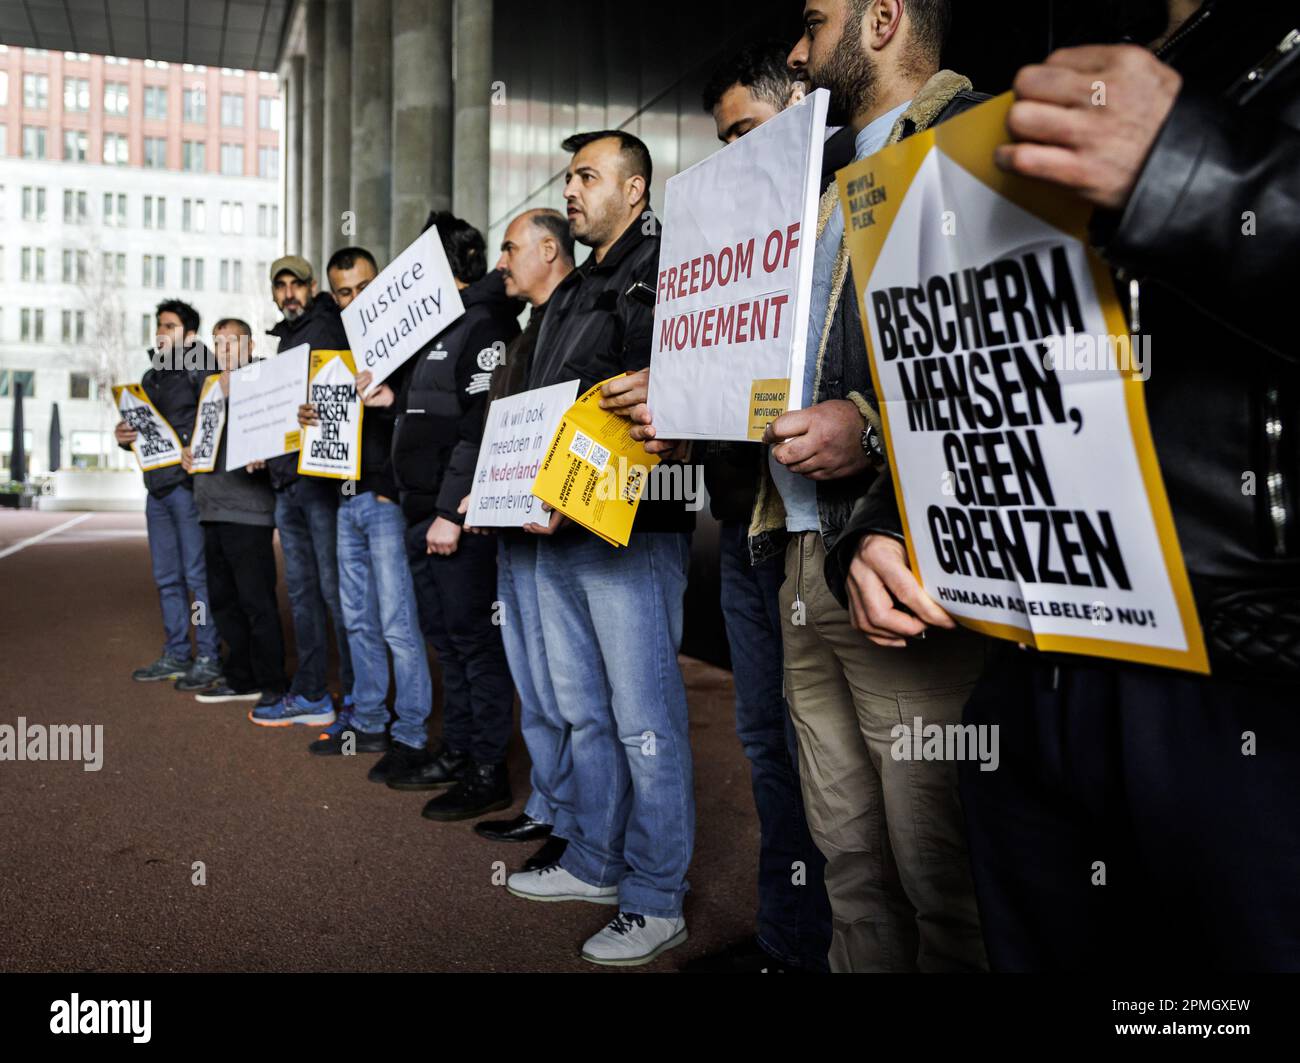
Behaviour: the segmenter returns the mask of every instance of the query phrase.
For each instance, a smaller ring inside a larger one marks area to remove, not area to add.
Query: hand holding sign
[[[862,472],[869,465],[869,456],[860,443],[866,422],[854,403],[847,400],[830,400],[802,410],[791,411],[780,416],[768,426],[763,441],[773,445],[773,458],[793,472],[816,481],[842,478]]]

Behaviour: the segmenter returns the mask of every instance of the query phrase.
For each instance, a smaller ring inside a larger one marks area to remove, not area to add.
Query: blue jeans
[[[195,625],[198,655],[219,657],[219,639],[214,616],[210,615],[208,600],[205,557],[205,540],[192,490],[183,485],[174,488],[162,499],[149,494],[146,503],[146,518],[153,576],[159,595],[165,635],[163,654],[179,660],[190,660],[191,595],[196,604],[201,603],[204,623]]]
[[[537,581],[538,538],[507,533],[499,535],[497,571],[497,597],[502,606],[501,629],[509,668],[521,703],[521,732],[531,759],[530,781],[532,792],[523,812],[533,819],[552,826],[554,835],[567,838],[573,818],[572,804],[573,766],[569,727],[559,712],[543,635]]]
[[[301,476],[276,493],[275,518],[280,537],[296,644],[297,667],[290,686],[290,693],[316,701],[327,693],[328,640],[325,612],[332,616],[339,657],[340,684],[344,695],[351,692],[354,680],[340,602],[336,522],[339,492],[334,481]]]
[[[760,831],[757,937],[766,951],[783,961],[815,970],[827,970],[832,931],[831,912],[823,877],[826,860],[813,841],[806,821],[798,773],[798,752],[794,729],[783,693],[783,658],[779,590],[784,578],[784,558],[779,554],[755,566],[750,563],[745,522],[722,523],[720,534],[721,605],[732,659],[737,733],[751,768],[751,782]],[[794,881],[794,864],[803,864],[803,882]]]
[[[392,652],[396,716],[390,737],[408,746],[424,749],[428,741],[425,725],[431,709],[432,691],[427,655],[418,620],[414,589],[405,548],[406,521],[398,504],[381,500],[371,491],[342,500],[337,511],[337,542],[342,608],[355,671],[353,722],[358,731],[381,734],[390,721],[386,706],[389,672],[387,649]]]
[[[681,913],[694,837],[694,800],[685,688],[677,661],[689,558],[689,535],[680,533],[639,533],[623,548],[613,547],[581,529],[572,529],[538,544],[537,578],[543,630],[559,711],[571,728],[574,816],[561,866],[581,880],[596,886],[618,885],[621,910],[670,919]]]

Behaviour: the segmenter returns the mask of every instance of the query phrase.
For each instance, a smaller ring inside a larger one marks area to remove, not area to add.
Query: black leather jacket
[[[1300,338],[1291,304],[1300,257],[1300,41],[1280,61],[1275,50],[1300,15],[1208,3],[1157,54],[1183,76],[1183,88],[1142,170],[1122,217],[1099,212],[1093,222],[1094,243],[1115,270],[1120,295],[1138,313],[1134,331],[1151,337],[1151,376],[1144,387],[1153,437],[1216,676],[1300,675]],[[827,557],[826,576],[831,589],[843,602],[845,578],[857,544],[869,530],[898,535],[900,526],[890,479],[883,476],[860,502]],[[1273,57],[1267,71],[1246,83],[1240,79]],[[1238,83],[1257,86],[1244,100]]]

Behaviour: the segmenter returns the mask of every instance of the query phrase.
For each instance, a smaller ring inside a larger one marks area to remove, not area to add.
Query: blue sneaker
[[[285,695],[282,699],[269,703],[260,703],[249,714],[249,719],[255,724],[271,727],[284,727],[298,724],[316,726],[333,724],[336,718],[332,700],[328,693],[314,701],[292,694]]]

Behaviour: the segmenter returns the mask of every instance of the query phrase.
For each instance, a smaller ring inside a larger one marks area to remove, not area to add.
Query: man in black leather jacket
[[[1017,143],[999,150],[1000,166],[1070,188],[1095,206],[1093,237],[1134,310],[1133,332],[1150,336],[1155,367],[1145,390],[1154,440],[1210,653],[1212,677],[1003,647],[966,708],[965,722],[1001,728],[1001,770],[964,770],[962,789],[981,911],[992,964],[1009,970],[1074,969],[1135,964],[1300,970],[1300,772],[1300,534],[1296,527],[1300,376],[1289,304],[1300,247],[1300,43],[1300,14],[1169,0],[1168,28],[1150,52],[1132,46],[1067,49],[1019,72],[1008,127]],[[909,575],[889,478],[883,476],[858,506],[827,561],[827,579],[839,596],[852,584],[855,621],[871,638],[888,645],[952,623]],[[1107,106],[1089,105],[1097,81],[1107,86]]]

